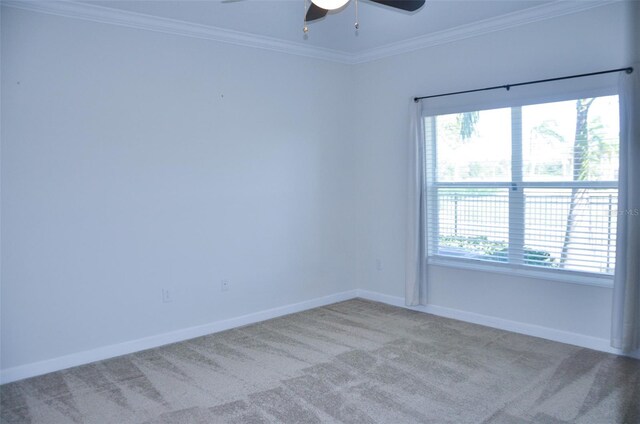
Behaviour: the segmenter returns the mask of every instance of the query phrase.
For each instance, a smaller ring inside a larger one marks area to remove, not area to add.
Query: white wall
[[[357,129],[357,210],[358,288],[398,297],[404,297],[404,268],[408,151],[406,140],[408,136],[408,110],[411,97],[601,70],[629,65],[629,4],[618,3],[576,14],[484,35],[360,65],[356,69]],[[611,289],[461,270],[434,266],[431,273],[429,294],[431,305],[605,339],[609,337]],[[376,259],[381,259],[381,271],[376,268]]]
[[[4,8],[2,14],[2,269],[1,303],[2,369],[9,368],[315,298],[355,288],[354,164],[349,70],[348,66],[267,51]],[[161,289],[169,288],[174,301],[162,304]],[[231,290],[222,294],[220,280],[230,279]]]
[[[631,60],[636,66],[640,63],[640,2],[636,1],[629,1],[628,7],[626,28],[627,30],[627,39],[630,40],[628,47]]]

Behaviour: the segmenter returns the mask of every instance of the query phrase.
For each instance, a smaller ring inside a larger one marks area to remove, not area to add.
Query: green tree
[[[588,116],[589,110],[595,98],[589,99],[578,99],[576,102],[576,122],[574,143],[572,156],[573,160],[573,181],[582,181],[586,180],[589,174],[590,152]],[[577,188],[572,188],[570,202],[565,227],[565,233],[560,257],[559,266],[565,268],[569,253],[569,248],[577,217],[577,208],[584,198],[585,190]]]
[[[479,119],[479,113],[480,112],[476,111],[471,112],[461,113],[457,115],[456,119],[459,130],[460,139],[463,141],[469,140],[475,131],[475,127]]]

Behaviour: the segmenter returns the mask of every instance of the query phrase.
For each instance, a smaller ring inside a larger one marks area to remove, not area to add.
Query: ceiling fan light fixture
[[[311,0],[315,5],[323,9],[328,10],[333,10],[338,9],[344,6],[350,0]]]

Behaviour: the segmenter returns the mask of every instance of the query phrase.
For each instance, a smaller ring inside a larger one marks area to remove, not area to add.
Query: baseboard
[[[38,362],[0,370],[0,384],[7,383],[44,374],[140,351],[186,340],[286,315],[351,299],[358,297],[391,305],[513,332],[610,353],[629,356],[640,359],[640,351],[629,354],[610,347],[609,340],[485,315],[433,305],[414,307],[405,306],[404,298],[366,290],[355,289],[322,297],[270,309],[202,325],[90,350]]]
[[[640,359],[640,351],[625,353],[618,349],[612,348],[609,340],[576,333],[520,322],[440,306],[432,305],[412,307],[406,306],[403,298],[360,289],[357,292],[358,297],[391,305],[428,313],[435,315],[477,324],[526,335],[537,337],[568,344],[614,354],[628,356]]]
[[[144,350],[182,341],[278,317],[350,299],[357,297],[357,290],[352,290],[257,312],[241,316],[214,322],[207,324],[161,334],[127,342],[111,345],[37,362],[0,370],[0,384],[7,383],[101,360],[107,359]]]

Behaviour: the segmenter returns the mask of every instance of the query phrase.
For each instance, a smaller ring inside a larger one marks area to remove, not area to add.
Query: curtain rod
[[[633,67],[627,67],[625,68],[621,68],[589,73],[573,75],[547,79],[524,82],[482,88],[469,90],[445,93],[441,94],[418,97],[414,97],[414,102],[418,102],[423,99],[435,98],[440,97],[484,91],[499,89],[505,89],[509,91],[511,87],[515,87],[528,85],[563,80],[584,77],[605,74],[625,71],[628,75],[634,71]]]

